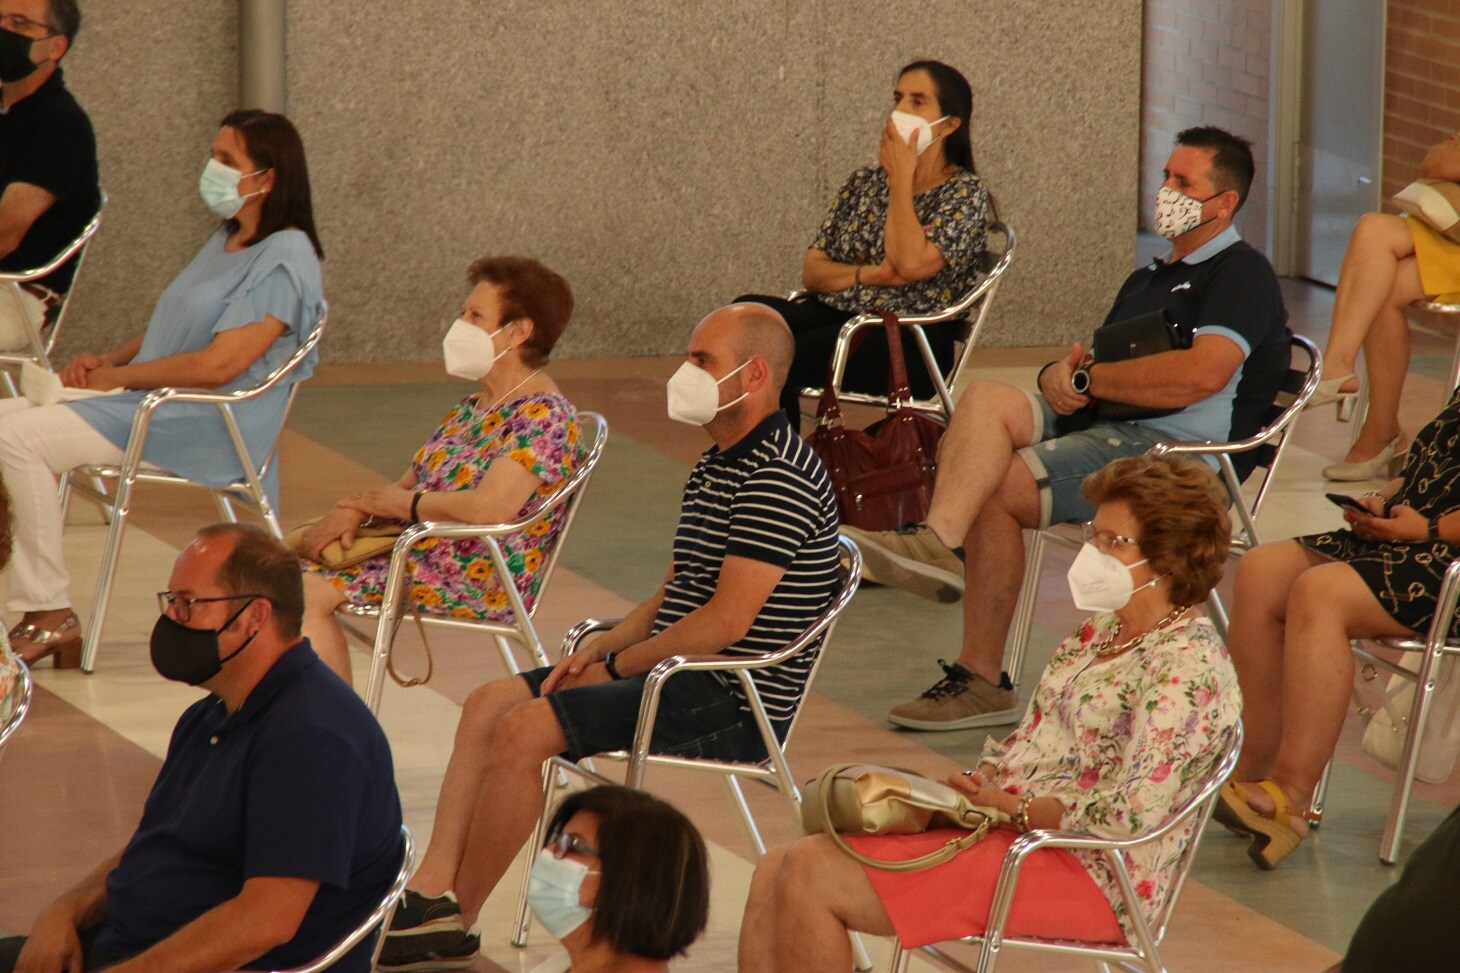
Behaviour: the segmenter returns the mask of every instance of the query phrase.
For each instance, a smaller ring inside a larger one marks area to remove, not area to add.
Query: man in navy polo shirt
[[[0,271],[32,270],[48,263],[78,236],[100,207],[95,137],[89,120],[64,85],[59,62],[70,49],[81,22],[77,0],[0,0]],[[18,286],[4,285],[10,293],[0,293],[0,349],[21,347],[28,333],[17,317],[24,312],[39,326],[58,306],[74,275],[74,259],[45,278]]]
[[[864,577],[949,603],[966,592],[962,646],[956,663],[941,663],[944,676],[919,698],[892,708],[890,721],[915,730],[952,730],[1013,722],[1021,712],[1001,661],[1024,570],[1023,529],[1093,518],[1094,507],[1078,493],[1083,478],[1116,458],[1143,453],[1165,439],[1232,441],[1257,433],[1289,367],[1287,317],[1275,273],[1263,255],[1241,240],[1232,222],[1250,189],[1255,169],[1249,143],[1220,129],[1204,126],[1179,133],[1154,210],[1156,230],[1172,242],[1169,256],[1133,273],[1118,292],[1106,325],[1161,310],[1194,335],[1190,348],[1123,361],[1090,364],[1080,346],[1040,370],[1037,395],[996,381],[975,382],[963,395],[940,447],[938,478],[927,521],[898,531],[867,532],[846,528],[864,550]],[[1126,422],[1097,421],[1082,431],[1062,432],[1060,420],[1084,409],[1093,399],[1173,410],[1169,415]]]
[[[273,537],[254,527],[225,524],[203,529],[176,561],[151,640],[152,662],[162,675],[210,690],[179,721],[131,842],[40,913],[28,937],[0,941],[0,969],[54,973],[110,965],[112,969],[204,973],[243,968],[280,969],[303,965],[329,950],[372,911],[402,863],[401,813],[388,746],[379,725],[350,688],[323,664],[300,633],[304,595],[297,557]],[[368,973],[371,945],[368,938],[333,968]]]

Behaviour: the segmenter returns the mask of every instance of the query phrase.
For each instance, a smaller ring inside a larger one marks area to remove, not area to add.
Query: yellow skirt
[[[1448,303],[1460,301],[1460,245],[1450,240],[1419,219],[1407,218],[1408,223],[1415,246],[1415,255],[1422,284],[1425,294]]]

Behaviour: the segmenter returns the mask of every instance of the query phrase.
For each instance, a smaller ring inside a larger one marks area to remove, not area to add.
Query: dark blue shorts
[[[742,711],[740,699],[712,673],[690,671],[675,675],[663,685],[650,747],[652,753],[757,763],[768,756],[749,713]],[[554,691],[547,696],[569,745],[565,755],[574,760],[604,752],[626,749],[632,745],[647,673],[615,681]],[[553,668],[545,667],[520,673],[535,695]]]

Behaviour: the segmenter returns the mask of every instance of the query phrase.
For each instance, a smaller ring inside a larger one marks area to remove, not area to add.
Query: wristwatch
[[[610,652],[604,657],[603,662],[606,670],[612,679],[616,681],[624,678],[617,669],[615,659],[617,652]]]
[[[1427,533],[1427,538],[1431,541],[1438,541],[1441,539],[1439,529],[1439,518],[1428,520]]]
[[[1078,394],[1083,395],[1088,394],[1091,382],[1090,375],[1090,366],[1084,365],[1075,369],[1071,376],[1070,383],[1072,390]]]

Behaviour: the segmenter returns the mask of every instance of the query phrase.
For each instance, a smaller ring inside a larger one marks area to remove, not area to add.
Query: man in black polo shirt
[[[557,665],[480,686],[466,701],[439,800],[431,842],[382,948],[378,970],[469,967],[479,949],[479,934],[471,928],[486,899],[529,836],[543,808],[542,762],[560,752],[575,759],[631,745],[647,673],[661,660],[676,655],[755,655],[785,646],[822,612],[835,592],[837,569],[837,518],[829,477],[778,404],[795,349],[784,319],[763,304],[739,304],[720,309],[699,322],[690,339],[687,360],[668,385],[670,416],[705,428],[715,443],[691,472],[683,497],[667,581],[610,631]],[[738,683],[714,672],[679,673],[665,683],[652,743],[654,752],[756,762],[767,756]],[[805,690],[815,648],[780,666],[753,671],[753,680],[775,729],[782,736]]]
[[[388,745],[378,724],[352,689],[326,667],[299,633],[304,594],[296,555],[258,528],[225,524],[203,529],[176,561],[151,640],[152,662],[161,674],[211,691],[182,714],[136,831],[127,846],[41,912],[27,937],[0,940],[0,971],[20,967],[48,973],[113,964],[112,969],[199,973],[238,969],[283,969],[306,964],[329,950],[373,910],[402,864],[401,813]],[[336,964],[335,970],[368,973],[371,945],[369,938]]]
[[[1023,529],[1093,518],[1094,507],[1078,493],[1083,478],[1116,458],[1139,454],[1165,439],[1231,441],[1257,433],[1289,367],[1287,317],[1276,277],[1266,257],[1242,241],[1231,223],[1252,185],[1254,166],[1249,142],[1210,126],[1181,131],[1167,165],[1155,212],[1156,229],[1172,242],[1169,256],[1133,273],[1118,292],[1105,324],[1123,321],[1161,309],[1194,336],[1190,348],[1123,361],[1089,364],[1080,346],[1040,371],[1037,395],[997,382],[975,382],[963,395],[940,448],[938,478],[927,521],[895,532],[845,531],[863,547],[866,577],[948,603],[965,591],[963,643],[956,663],[941,663],[944,676],[919,698],[892,708],[890,721],[911,729],[950,730],[1014,722],[1020,711],[1001,661],[1024,570]],[[1084,431],[1062,433],[1060,420],[1085,408],[1093,399],[1175,410],[1161,417],[1124,422],[1096,421]]]
[[[64,86],[59,62],[72,44],[81,20],[76,0],[0,0],[0,271],[20,271],[43,267],[79,235],[100,207],[95,139],[89,119]],[[45,278],[0,295],[0,350],[24,346],[26,331],[16,315],[26,313],[39,325],[58,306],[74,275],[74,259]]]

